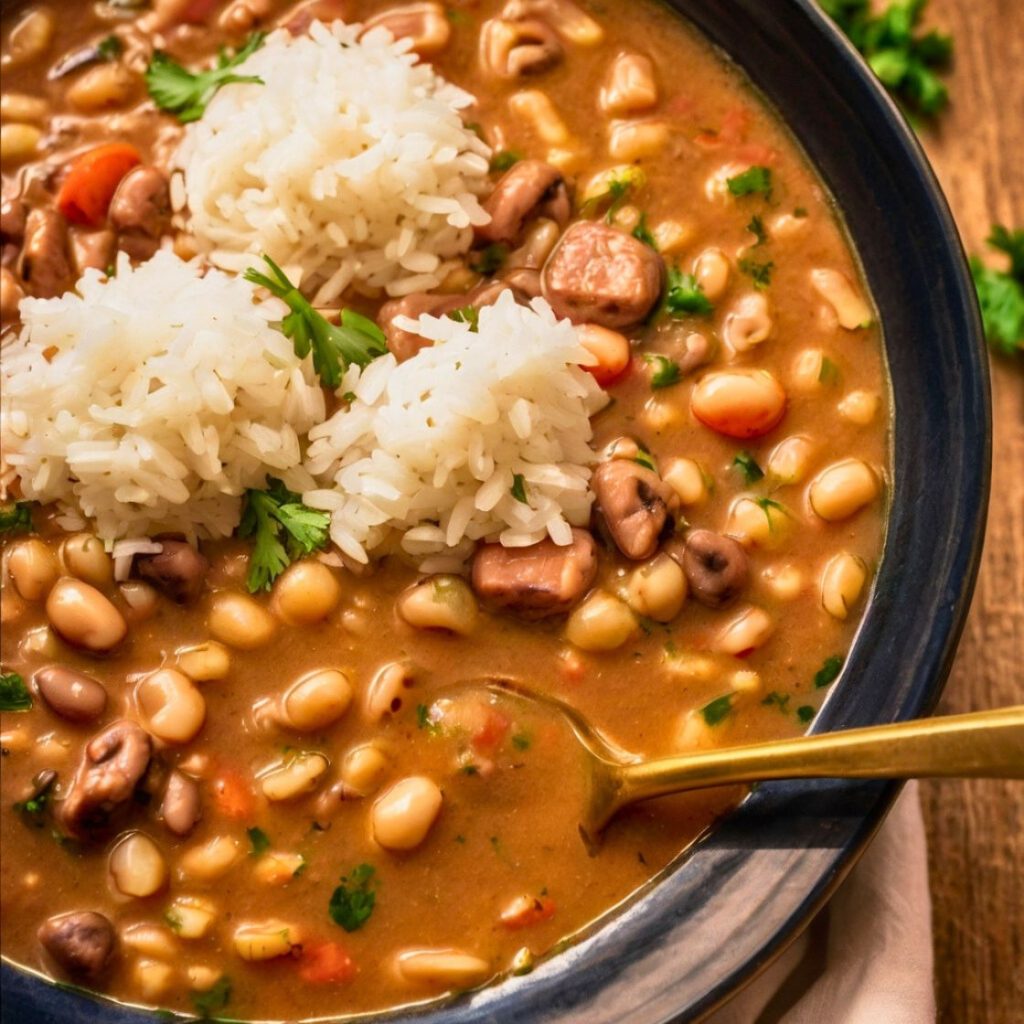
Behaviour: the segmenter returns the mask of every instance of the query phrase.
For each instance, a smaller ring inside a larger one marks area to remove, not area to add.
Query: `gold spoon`
[[[632,803],[667,794],[736,783],[799,778],[862,778],[979,777],[1024,779],[1024,706],[848,730],[646,760],[609,742],[575,709],[561,701],[506,680],[490,680],[483,689],[499,698],[556,714],[568,723],[584,754],[589,784],[587,802],[580,819],[581,834],[592,842],[616,813]]]

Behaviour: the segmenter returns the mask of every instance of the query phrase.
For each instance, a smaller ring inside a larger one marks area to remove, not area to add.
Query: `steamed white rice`
[[[430,571],[458,568],[478,538],[495,539],[507,546],[525,546],[549,537],[561,545],[571,542],[570,526],[587,524],[593,497],[588,485],[595,457],[590,418],[608,399],[582,366],[593,362],[568,321],[558,321],[545,301],[536,298],[530,307],[519,306],[507,290],[494,305],[480,310],[478,334],[465,322],[427,316],[401,325],[436,343],[399,365],[391,354],[346,373],[339,391],[354,394],[351,404],[311,431],[306,469],[332,484],[305,492],[304,503],[331,513],[331,539],[350,558],[361,563],[399,534],[402,548]],[[522,477],[527,502],[512,494],[517,475]]]
[[[320,305],[332,301],[354,281],[384,288],[392,296],[435,288],[471,243],[472,226],[488,222],[477,198],[486,188],[490,150],[459,116],[474,98],[447,82],[410,52],[410,39],[395,42],[383,27],[360,36],[363,27],[336,22],[329,28],[316,21],[306,37],[278,29],[239,69],[240,74],[259,76],[265,84],[232,84],[219,91],[200,120],[189,125],[174,160],[184,176],[171,185],[176,206],[188,202],[189,228],[212,263],[239,273],[266,252]]]
[[[301,492],[312,484],[301,468],[301,441],[311,425],[325,418],[324,399],[308,360],[297,359],[290,341],[269,323],[281,317],[281,303],[254,303],[254,286],[212,270],[200,278],[198,268],[165,251],[135,269],[121,253],[113,279],[88,270],[74,292],[52,299],[25,299],[20,306],[23,325],[19,338],[3,348],[0,441],[4,459],[3,483],[18,478],[25,499],[58,503],[66,528],[81,528],[87,518],[106,542],[176,530],[192,537],[227,537],[237,525],[244,488],[262,487],[268,471]]]

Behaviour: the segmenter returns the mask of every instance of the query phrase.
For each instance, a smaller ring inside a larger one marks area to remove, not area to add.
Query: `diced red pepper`
[[[214,801],[219,811],[227,817],[242,821],[252,820],[255,812],[255,797],[251,786],[240,773],[232,769],[221,769],[213,780],[212,785]]]
[[[305,947],[299,963],[299,975],[304,981],[314,984],[342,983],[351,980],[356,973],[357,968],[352,958],[343,946],[334,942],[324,942],[314,945]]]
[[[492,707],[487,707],[481,724],[471,737],[471,745],[478,753],[493,753],[501,744],[508,733],[511,726],[511,719],[503,713]]]

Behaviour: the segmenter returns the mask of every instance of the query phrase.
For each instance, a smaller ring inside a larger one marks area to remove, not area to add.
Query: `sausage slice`
[[[475,229],[477,238],[486,243],[515,243],[521,234],[526,220],[532,216],[546,216],[563,226],[567,221],[570,211],[568,190],[561,172],[551,165],[539,160],[522,160],[513,165],[497,183],[493,191],[482,204],[491,218],[490,222]]]
[[[53,959],[69,976],[84,980],[95,980],[103,974],[110,961],[115,949],[116,937],[113,925],[104,915],[91,911],[81,911],[58,915],[47,919],[37,931],[37,939]]]

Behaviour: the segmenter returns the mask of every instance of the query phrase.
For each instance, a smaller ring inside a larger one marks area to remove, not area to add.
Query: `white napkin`
[[[796,942],[758,978],[721,1009],[706,1019],[706,1024],[933,1024],[936,1018],[933,984],[933,950],[925,836],[917,782],[907,784],[871,845],[828,904]]]

